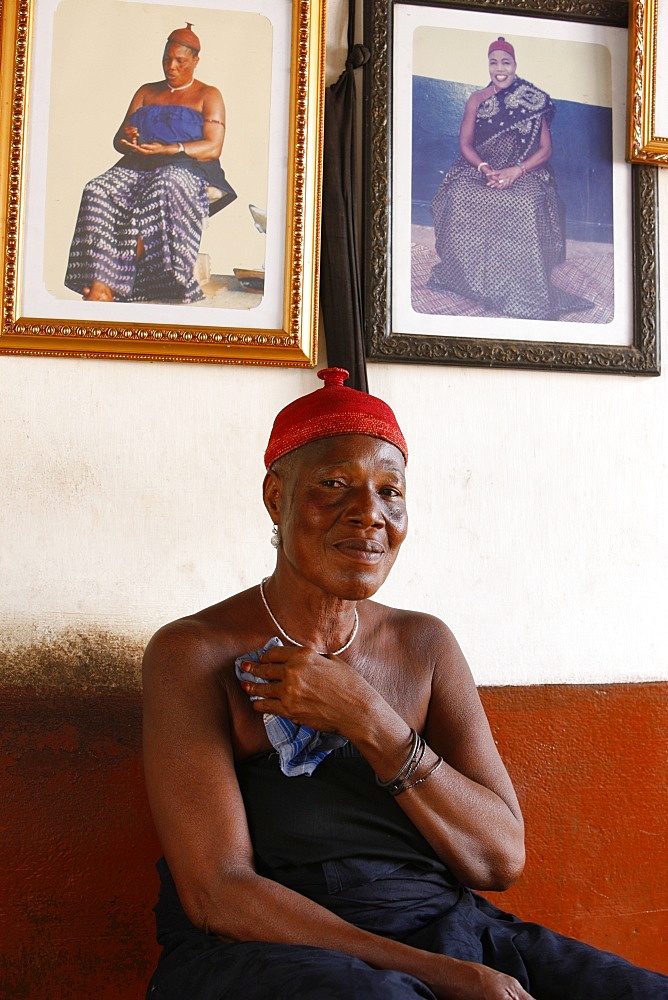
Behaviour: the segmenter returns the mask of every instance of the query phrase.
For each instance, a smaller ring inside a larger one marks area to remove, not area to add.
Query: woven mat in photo
[[[613,257],[612,250],[601,253],[593,253],[574,256],[555,268],[552,274],[552,283],[564,291],[571,293],[593,303],[593,308],[576,312],[564,313],[558,318],[564,322],[582,322],[603,324],[612,322],[614,311]],[[498,313],[491,312],[465,298],[446,291],[429,289],[427,285],[431,271],[439,259],[433,250],[421,244],[412,244],[412,307],[416,312],[435,315],[446,315],[497,317]]]

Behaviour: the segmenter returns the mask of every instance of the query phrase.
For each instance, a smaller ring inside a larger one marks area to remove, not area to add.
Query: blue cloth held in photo
[[[323,733],[305,725],[298,725],[283,717],[265,713],[263,717],[266,731],[270,741],[278,753],[281,771],[288,777],[303,775],[309,776],[331,751],[346,744],[348,739],[337,734]],[[255,683],[269,683],[263,678],[258,677],[243,669],[243,665],[249,661],[258,663],[261,656],[271,648],[283,645],[279,637],[273,637],[259,650],[249,652],[236,658],[235,663],[235,671],[239,681],[249,681]],[[256,695],[251,700],[258,700]]]

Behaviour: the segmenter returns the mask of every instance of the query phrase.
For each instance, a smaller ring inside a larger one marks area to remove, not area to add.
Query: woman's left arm
[[[431,691],[424,733],[426,745],[421,764],[408,784],[414,786],[397,794],[396,801],[439,856],[461,882],[472,888],[494,890],[505,889],[518,878],[524,867],[524,829],[520,807],[510,779],[499,755],[470,670],[454,636],[441,621],[427,618],[432,624],[415,637],[414,655],[429,657],[434,665]],[[362,750],[381,781],[388,781],[401,767],[408,756],[410,741],[405,728],[402,737],[396,721],[387,718],[381,758],[376,760],[377,748]]]
[[[199,161],[206,161],[217,160],[221,155],[225,134],[225,105],[220,91],[213,87],[208,87],[203,102],[202,112],[204,119],[201,139],[184,144],[187,155]]]

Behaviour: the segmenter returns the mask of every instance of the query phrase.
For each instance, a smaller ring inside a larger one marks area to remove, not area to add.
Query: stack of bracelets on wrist
[[[400,790],[405,791],[415,787],[425,781],[434,774],[435,774],[444,762],[443,758],[439,756],[432,766],[423,776],[408,784],[404,783]]]
[[[410,788],[420,784],[437,771],[443,762],[443,758],[439,757],[435,763],[424,776],[414,781],[411,781],[423,760],[426,748],[426,742],[415,730],[411,728],[411,746],[408,756],[399,771],[390,780],[382,781],[376,775],[376,781],[379,786],[389,792],[392,796],[396,796]]]

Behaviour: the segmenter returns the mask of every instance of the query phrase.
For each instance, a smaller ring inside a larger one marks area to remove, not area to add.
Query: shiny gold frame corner
[[[629,17],[629,126],[627,156],[630,161],[668,167],[668,136],[656,135],[655,112],[658,103],[657,90],[658,8],[659,0],[630,0]],[[668,93],[661,96],[664,102],[668,99]]]
[[[0,243],[3,249],[3,265],[0,275],[3,308],[0,317],[0,354],[218,363],[292,367],[313,367],[317,360],[318,297],[325,58],[325,0],[292,0],[289,156],[286,178],[287,205],[286,254],[282,328],[272,329],[162,325],[34,318],[20,314],[21,254],[26,165],[26,130],[31,47],[35,0],[0,0],[1,15],[0,100]]]

